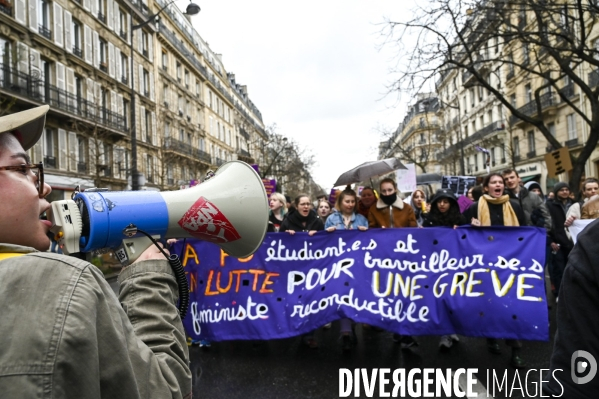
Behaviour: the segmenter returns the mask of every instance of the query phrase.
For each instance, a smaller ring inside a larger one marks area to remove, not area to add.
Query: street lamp
[[[130,130],[131,138],[131,188],[134,192],[140,189],[139,180],[139,173],[137,167],[137,151],[136,128],[135,101],[135,94],[133,78],[134,74],[134,60],[133,31],[137,30],[147,25],[152,22],[169,6],[176,1],[172,0],[163,7],[156,13],[152,15],[145,21],[137,25],[133,25],[133,18],[134,10],[131,8],[130,24],[131,28],[130,53],[130,65],[131,77],[132,77],[130,94],[131,98],[130,112],[131,118],[130,122],[131,126]],[[187,7],[185,14],[191,16],[198,14],[200,12],[200,8],[197,4],[190,2]]]

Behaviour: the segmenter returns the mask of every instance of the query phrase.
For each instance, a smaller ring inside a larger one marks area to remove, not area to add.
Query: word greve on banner
[[[420,335],[442,335],[455,333],[470,336],[548,341],[549,337],[547,309],[544,284],[545,233],[543,229],[535,227],[453,228],[400,229],[372,229],[365,231],[351,231],[319,232],[311,237],[306,233],[268,233],[262,245],[254,255],[244,259],[230,257],[214,244],[198,240],[179,241],[170,249],[181,256],[190,285],[190,308],[184,324],[190,337],[214,340],[285,338],[309,332],[327,323],[344,317],[401,334]]]

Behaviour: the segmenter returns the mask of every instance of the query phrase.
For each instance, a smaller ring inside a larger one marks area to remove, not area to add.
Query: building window
[[[144,31],[141,32],[142,36],[142,50],[143,54],[145,57],[149,57],[149,39],[148,34]]]
[[[176,64],[176,75],[179,83],[181,83],[181,68],[181,63],[177,61]]]
[[[119,9],[119,27],[118,25],[119,32],[118,32],[120,36],[123,40],[127,40],[127,14],[123,10]]]
[[[162,67],[164,71],[167,71],[168,69],[168,53],[165,51],[163,51],[162,54]]]
[[[179,140],[180,142],[184,142],[185,140],[185,130],[182,128],[180,128],[179,131]]]
[[[528,143],[528,148],[531,153],[535,151],[535,138],[534,131],[532,130],[527,133]]]
[[[525,66],[529,64],[530,58],[528,44],[526,43],[524,43],[522,47],[523,57],[523,65]]]
[[[197,78],[196,79],[196,95],[199,96],[200,94],[200,84]]]
[[[8,69],[12,64],[11,56],[12,54],[11,45],[10,41],[0,36],[0,65],[3,67],[0,67],[0,87],[6,87],[10,86],[11,76]]]
[[[513,140],[513,155],[515,156],[519,156],[520,154],[519,143],[519,139],[518,137],[514,137]]]
[[[50,3],[46,0],[38,0],[38,23],[39,33],[46,38],[51,39],[50,20],[51,20],[50,11],[51,10]]]
[[[531,102],[532,100],[532,91],[530,83],[525,86],[525,103],[527,104]]]
[[[205,142],[204,138],[200,138],[199,141],[199,149],[203,151],[205,151]]]
[[[56,168],[57,166],[56,158],[57,148],[57,132],[49,128],[45,128],[43,135],[43,148],[44,162],[45,166],[52,168]]]
[[[169,94],[169,89],[167,84],[166,83],[163,87],[163,98],[164,104],[167,108],[169,106],[168,102]]]
[[[151,144],[153,144],[152,141],[152,122],[151,111],[147,110],[145,110],[145,114],[144,119],[146,135],[146,141]]]
[[[190,75],[188,70],[186,69],[184,73],[184,79],[186,88],[189,89],[190,85],[189,84]]]
[[[164,136],[165,138],[169,138],[170,136],[170,127],[171,129],[170,122],[168,121],[166,121],[164,125]]]
[[[555,123],[549,123],[547,126],[550,134],[554,137],[556,137],[556,128]]]
[[[152,183],[154,179],[153,178],[153,174],[154,170],[153,165],[154,163],[153,158],[151,155],[147,155],[146,162],[146,174],[147,174],[146,178],[148,182]]]
[[[577,138],[576,123],[576,121],[575,114],[571,114],[567,115],[567,122],[568,136],[568,140],[572,140]]]
[[[104,72],[108,72],[108,47],[107,42],[103,39],[99,38],[100,50],[100,69]]]
[[[73,48],[73,53],[79,57],[82,57],[82,27],[80,22],[72,18],[71,37]]]
[[[147,70],[145,69],[143,69],[143,85],[142,90],[146,97],[149,97],[150,93],[149,89],[150,85],[149,78],[149,74]]]
[[[121,60],[121,64],[120,62],[121,68],[121,72],[120,70],[121,76],[121,82],[125,84],[128,84],[128,73],[129,63],[128,58],[122,51],[120,54]]]
[[[511,105],[515,108],[517,107],[517,102],[516,95],[514,92],[510,97],[510,101]]]
[[[107,16],[106,7],[106,0],[96,0],[97,2],[97,9],[98,13],[97,16],[99,20],[105,23],[106,23],[106,14]]]
[[[130,112],[130,105],[128,100],[127,99],[123,99],[123,109],[124,125],[125,129],[128,129],[129,123],[128,124]]]

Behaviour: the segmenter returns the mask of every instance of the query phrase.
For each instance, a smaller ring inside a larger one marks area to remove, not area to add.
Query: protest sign
[[[414,164],[405,164],[406,169],[398,169],[396,172],[396,181],[398,188],[399,192],[404,193],[410,193],[414,191],[417,186],[415,166]]]
[[[268,233],[258,252],[246,259],[236,259],[228,256],[214,244],[198,240],[177,241],[171,252],[180,254],[190,283],[190,309],[184,323],[187,332],[193,339],[202,338],[213,340],[284,338],[305,333],[334,320],[345,317],[401,334],[420,335],[441,335],[455,333],[471,336],[535,340],[548,340],[547,307],[544,282],[545,231],[535,227],[495,227],[483,228],[465,227],[461,228],[393,229],[372,229],[365,231],[320,232],[311,237],[306,233]]]

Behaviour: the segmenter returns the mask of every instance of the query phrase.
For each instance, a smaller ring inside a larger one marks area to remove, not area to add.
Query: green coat
[[[90,263],[68,256],[38,252],[31,248],[0,243],[0,253],[29,253],[23,256],[0,260],[0,397],[12,398],[191,398],[191,376],[185,333],[175,305],[178,295],[177,282],[167,261],[149,260],[125,268],[119,277],[120,294],[118,299],[100,271]]]

